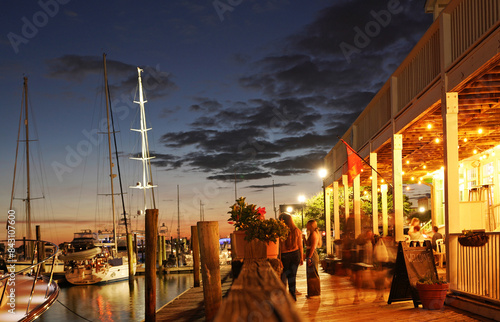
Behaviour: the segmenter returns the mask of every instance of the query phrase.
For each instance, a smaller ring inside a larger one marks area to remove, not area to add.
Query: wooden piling
[[[39,241],[37,246],[38,250],[37,262],[40,262],[44,260],[45,258],[45,243],[40,240],[42,240],[41,235],[40,225],[36,225],[36,240]],[[41,272],[45,272],[45,263],[41,265]]]
[[[155,322],[156,318],[156,262],[158,218],[158,209],[146,209],[145,224],[146,241],[145,274],[145,322]]]
[[[133,237],[131,233],[127,234],[127,246],[128,262],[129,276],[129,280],[133,280],[134,278],[135,272],[134,268],[135,260],[133,242]]]
[[[191,239],[192,247],[193,261],[194,287],[199,287],[200,285],[200,250],[198,234],[197,226],[191,226]]]
[[[212,321],[214,318],[221,304],[222,296],[220,271],[219,256],[219,230],[217,221],[206,221],[202,222],[198,222],[197,227],[199,239],[203,287],[206,321]]]

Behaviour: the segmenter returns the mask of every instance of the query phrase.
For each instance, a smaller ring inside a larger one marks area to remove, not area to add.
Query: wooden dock
[[[306,298],[307,290],[307,284],[305,266],[300,266],[297,276],[297,290],[302,293],[297,295],[296,308],[303,321],[339,321],[354,322],[367,321],[374,322],[379,321],[383,322],[392,321],[474,321],[492,321],[482,317],[463,311],[447,305],[441,310],[424,310],[421,305],[415,309],[412,301],[395,302],[391,304],[387,304],[390,288],[390,278],[388,281],[389,287],[385,288],[381,294],[371,287],[355,288],[351,276],[341,276],[328,274],[320,268],[320,274],[322,293],[320,297],[310,299]],[[157,311],[157,321],[205,321],[202,287],[189,289]],[[221,272],[222,288],[223,296],[228,293],[232,283],[230,272],[230,266],[221,266]],[[383,300],[378,299],[379,295],[383,295]],[[368,279],[371,274],[367,273]]]
[[[204,298],[202,285],[199,287],[192,287],[165,305],[156,312],[156,321],[171,321],[182,322],[201,321],[205,321]],[[231,265],[225,265],[221,267],[222,296],[225,296],[232,284],[233,280],[231,274]]]

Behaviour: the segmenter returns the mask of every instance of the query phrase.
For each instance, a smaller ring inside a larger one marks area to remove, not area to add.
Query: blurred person
[[[296,300],[296,276],[299,265],[303,265],[303,255],[302,232],[297,228],[289,214],[283,213],[279,215],[279,220],[284,222],[289,229],[289,233],[287,238],[284,242],[280,242],[280,256],[283,266],[283,271],[281,275],[281,279],[285,286],[286,287],[288,281],[288,286],[289,292],[294,300]]]

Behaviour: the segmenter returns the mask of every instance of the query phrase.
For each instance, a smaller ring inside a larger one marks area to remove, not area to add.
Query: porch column
[[[342,175],[342,180],[344,196],[345,214],[345,216],[346,222],[349,217],[349,213],[350,204],[349,201],[348,180],[348,176],[346,175]]]
[[[353,199],[355,227],[355,237],[362,233],[361,228],[361,221],[360,200],[360,175],[359,175],[354,178],[353,183]]]
[[[393,162],[393,202],[394,208],[395,230],[395,241],[404,241],[404,224],[403,220],[404,216],[403,209],[403,197],[402,174],[402,134],[394,134],[392,142]]]
[[[388,185],[384,183],[381,187],[382,216],[383,226],[383,236],[388,236],[388,212],[387,195]]]
[[[341,236],[340,231],[340,226],[339,205],[339,191],[338,182],[336,181],[334,182],[333,183],[333,193],[334,203],[333,207],[334,215],[334,240],[340,239]]]
[[[331,189],[330,187],[326,187],[325,189],[324,187],[325,208],[325,213],[326,235],[327,255],[332,255],[333,253],[332,241],[331,234],[331,204],[330,200],[331,196]]]
[[[458,93],[454,92],[447,92],[444,96],[444,102],[442,102],[443,129],[444,139],[444,194],[445,220],[446,250],[446,266],[448,279],[451,288],[455,288],[457,281],[457,269],[456,265],[450,265],[450,258],[457,258],[456,246],[451,244],[450,233],[456,233],[460,232],[459,193],[459,177],[458,134]]]
[[[442,110],[443,116],[444,146],[444,183],[445,187],[444,191],[445,199],[445,231],[447,237],[450,233],[460,233],[459,200],[459,180],[458,135],[458,93],[454,93],[446,92],[445,103],[446,109]]]
[[[372,206],[373,228],[373,234],[380,235],[378,224],[378,196],[377,185],[378,187],[377,181],[378,179],[376,169],[377,171],[377,153],[370,153],[370,166],[372,167],[371,176],[372,177],[371,184],[371,193]]]

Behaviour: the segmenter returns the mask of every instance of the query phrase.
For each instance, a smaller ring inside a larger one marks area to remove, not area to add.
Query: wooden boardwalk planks
[[[156,314],[156,321],[171,321],[182,322],[205,321],[204,298],[202,285],[199,287],[192,287],[173,300],[168,303],[158,310]],[[231,271],[231,266],[225,264],[221,269],[222,297],[226,294],[232,284]]]
[[[431,321],[435,322],[444,321],[491,321],[481,317],[447,306],[442,310],[426,310],[421,307],[415,308],[412,301],[398,302],[388,305],[387,301],[390,289],[386,287],[383,291],[384,301],[375,301],[377,293],[374,289],[366,288],[357,290],[348,276],[341,276],[331,275],[320,270],[322,293],[321,297],[309,299],[305,297],[307,293],[307,286],[305,266],[300,266],[297,277],[297,290],[303,294],[297,295],[296,307],[304,321],[318,322],[333,321],[357,322],[368,321],[372,322],[381,321]],[[199,288],[192,288],[157,311],[157,321],[178,321],[182,322],[205,321],[203,306],[203,289]],[[230,276],[230,266],[221,266],[222,289],[223,295],[227,293],[232,283]],[[358,294],[359,302],[353,301]]]

